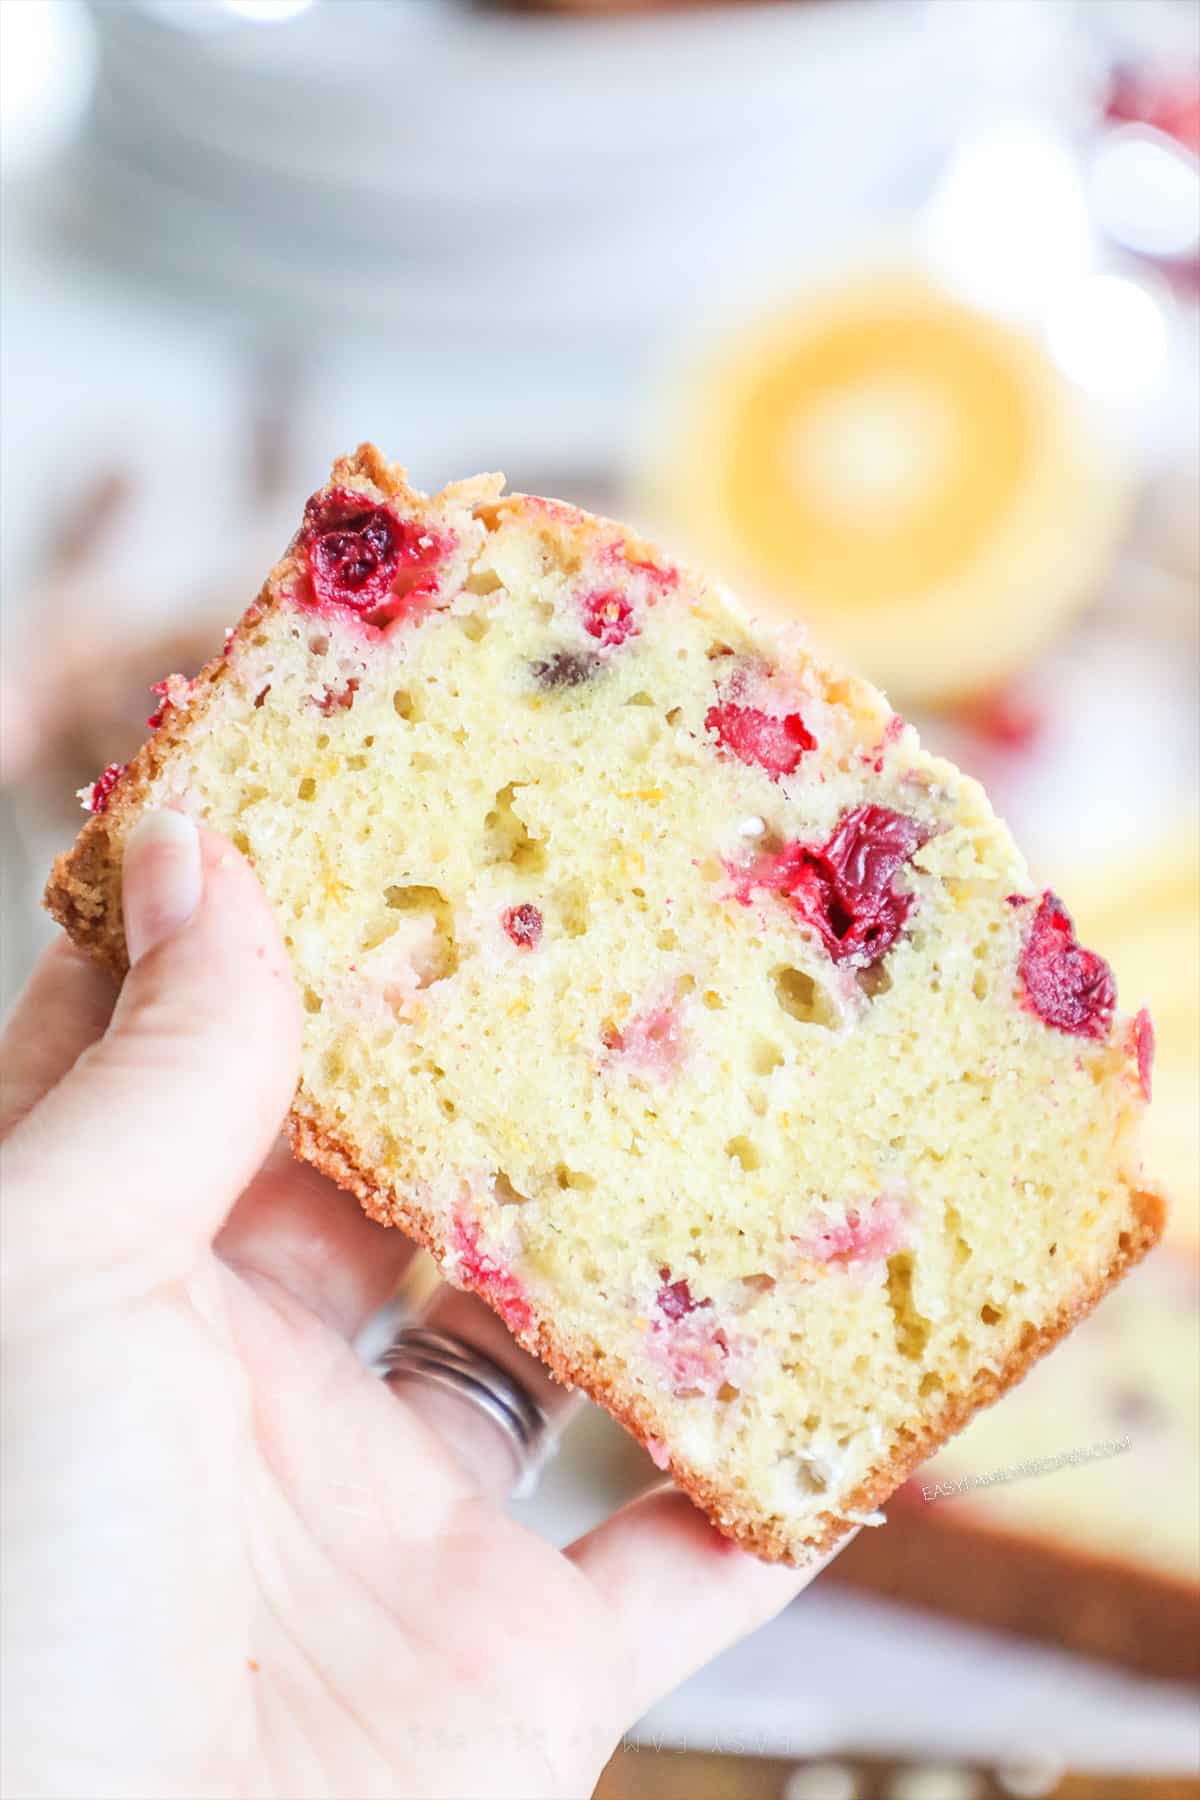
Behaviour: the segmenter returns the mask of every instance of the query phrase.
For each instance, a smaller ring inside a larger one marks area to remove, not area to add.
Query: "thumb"
[[[91,1292],[116,1288],[125,1298],[186,1274],[270,1149],[294,1091],[299,1068],[300,1012],[285,950],[269,908],[249,866],[228,843],[176,812],[152,810],[139,817],[124,842],[123,903],[130,967],[108,1030],[18,1128],[4,1146],[10,1276],[37,1295],[39,1315],[51,1294],[73,1311],[80,1283]]]

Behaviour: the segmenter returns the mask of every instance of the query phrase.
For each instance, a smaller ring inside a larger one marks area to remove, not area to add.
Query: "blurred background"
[[[632,520],[848,657],[988,788],[1089,942],[1113,961],[1126,1008],[1151,1003],[1160,1043],[1147,1162],[1177,1202],[1170,1243],[1022,1389],[953,1444],[803,1602],[660,1706],[607,1776],[601,1794],[914,1800],[1133,1793],[1124,1777],[1194,1774],[1200,1749],[1200,1282],[1200,11],[1191,0],[787,0],[719,6],[422,0],[2,0],[3,297],[0,800],[5,998],[49,932],[37,905],[48,862],[79,825],[77,790],[141,742],[156,680],[198,668],[252,596],[334,455],[372,437],[425,488],[480,470]],[[652,1477],[640,1450],[593,1410],[583,1416],[524,1516],[564,1540]],[[970,1480],[1029,1463],[1041,1472],[973,1488]]]

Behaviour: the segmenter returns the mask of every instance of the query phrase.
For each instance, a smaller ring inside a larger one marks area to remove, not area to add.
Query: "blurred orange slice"
[[[816,293],[787,312],[746,320],[690,362],[661,409],[650,481],[661,524],[761,604],[800,618],[901,701],[945,701],[993,688],[1031,659],[1087,597],[1108,562],[1124,517],[1125,484],[1111,449],[1089,430],[1080,400],[1034,338],[956,300],[919,274],[890,268]]]

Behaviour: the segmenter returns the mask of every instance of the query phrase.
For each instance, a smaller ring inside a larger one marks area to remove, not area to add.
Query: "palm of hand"
[[[65,1357],[86,1373],[59,1414],[59,1505],[52,1566],[41,1571],[67,1597],[75,1624],[56,1670],[57,1618],[40,1650],[59,1696],[70,1693],[89,1752],[84,1793],[100,1793],[97,1747],[106,1747],[118,1792],[142,1795],[426,1795],[475,1793],[484,1768],[488,1792],[530,1799],[588,1793],[621,1727],[635,1710],[617,1618],[574,1563],[473,1492],[452,1457],[395,1395],[362,1366],[335,1322],[310,1307],[309,1264],[361,1228],[308,1172],[277,1167],[265,1172],[242,1199],[224,1235],[224,1251],[254,1254],[255,1221],[301,1193],[313,1208],[290,1244],[272,1237],[276,1267],[229,1263],[207,1252],[184,1280],[128,1312],[90,1323]],[[79,1682],[79,1596],[85,1596],[89,1670]],[[323,1203],[332,1231],[315,1223]],[[280,1278],[289,1263],[297,1290]]]

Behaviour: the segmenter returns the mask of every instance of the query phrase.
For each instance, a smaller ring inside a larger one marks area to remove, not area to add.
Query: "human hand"
[[[656,1489],[560,1553],[484,1497],[414,1405],[363,1367],[350,1340],[392,1289],[411,1248],[276,1144],[297,1079],[301,1020],[284,949],[251,870],[230,846],[175,814],[148,814],[129,835],[123,897],[131,970],[114,1004],[113,983],[64,941],[42,958],[3,1038],[3,1363],[5,1791],[17,1800],[355,1796],[565,1797],[589,1794],[618,1737],[660,1693],[785,1603],[808,1577],[756,1562],[719,1536],[681,1494]]]

